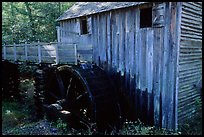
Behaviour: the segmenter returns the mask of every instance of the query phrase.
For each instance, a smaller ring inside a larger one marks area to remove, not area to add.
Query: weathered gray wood
[[[157,126],[162,126],[160,125],[161,119],[161,114],[160,116],[161,108],[161,97],[162,79],[163,75],[161,65],[162,67],[163,59],[163,37],[162,39],[163,33],[163,28],[154,28],[154,32],[153,51],[153,84],[154,102],[154,124]]]
[[[110,56],[111,58],[111,42],[110,37],[111,39],[111,35],[110,32],[111,34],[110,25],[111,27],[110,22],[110,13],[107,13],[106,16],[107,17],[106,20],[106,55],[107,67],[108,73],[110,70],[111,60]]]
[[[98,35],[97,40],[98,50],[97,54],[98,52],[97,57],[98,55],[97,59],[98,61],[97,62],[98,67],[100,63],[100,59],[101,45],[100,47],[101,42],[100,44],[101,32],[100,27],[99,27],[98,28]],[[100,23],[100,19],[101,21],[100,16],[98,13],[97,18],[97,25],[99,26]]]
[[[25,44],[25,59],[27,62],[28,58],[28,53],[27,42]]]
[[[16,52],[16,46],[14,42],[14,61],[17,61]]]
[[[57,44],[55,45],[56,55],[56,64],[59,64],[59,55],[58,50],[59,44]]]
[[[41,63],[41,47],[42,46],[38,45],[38,63]]]
[[[3,59],[6,59],[6,47],[7,46],[3,45]]]
[[[125,60],[125,45],[124,47],[125,43],[125,14],[121,11],[119,11],[119,23],[118,21],[119,25],[119,54],[118,52],[119,56],[119,71],[121,71],[121,75],[123,76],[124,75],[125,63],[124,64]]]
[[[153,79],[153,40],[154,42],[153,38],[154,34],[153,35],[153,30],[151,29],[148,30],[147,38],[147,42],[148,46],[147,51],[148,51],[147,60],[148,64],[147,65],[147,74],[146,72],[147,77],[148,93],[152,93]]]
[[[101,51],[102,55],[101,53],[101,58],[100,58],[103,63],[103,64],[107,61],[106,58],[106,50],[107,46],[106,39],[107,32],[105,31],[107,31],[106,27],[107,29],[106,18],[106,14],[102,14],[101,18],[102,20],[101,21],[102,23],[101,24],[102,34],[101,39],[102,37],[101,41],[102,39],[101,44],[102,45],[100,45],[102,50]],[[103,67],[105,70],[104,66]]]
[[[56,27],[57,31],[57,41],[60,42],[61,42],[60,37],[61,39],[61,35],[59,26]]]
[[[135,9],[135,60],[134,64],[136,77],[136,82],[135,80],[136,84],[135,82],[136,86],[136,90],[140,88],[139,83],[139,67],[138,63],[139,65],[140,55],[139,57],[140,50],[140,46],[139,42],[140,44],[140,40],[139,37],[140,39],[139,26],[140,18],[139,14],[140,16],[140,11],[139,9]]]
[[[135,11],[133,8],[127,11],[131,13],[130,14],[128,18],[129,23],[130,22],[129,26],[130,24],[129,33],[129,48],[130,46],[129,51],[129,63],[130,75],[133,79],[135,73],[134,69],[135,53],[135,37],[134,39],[135,35],[134,37],[135,33],[135,19],[131,19],[134,17],[135,17]]]
[[[115,53],[117,53],[116,49],[117,45],[116,46],[117,35],[116,20],[115,12],[113,10],[111,13],[111,21],[112,35],[111,36],[112,42],[111,46],[112,44],[112,69],[114,70],[116,67],[116,62],[117,54]]]
[[[96,35],[96,29],[95,24],[96,20],[95,16],[92,16],[92,21],[91,19],[92,23],[92,27],[91,25],[92,29],[92,35],[91,39],[93,48],[93,62],[97,61],[96,60],[96,56],[95,51],[96,47],[95,49],[96,45],[96,41],[95,43],[96,39],[95,37]]]
[[[119,26],[120,22],[120,19],[119,14],[116,14],[116,25],[117,23],[116,28],[116,33],[115,46],[116,44],[115,53],[115,57],[116,57],[115,61],[115,65],[117,72],[120,72],[119,65],[119,57],[120,55],[119,50],[120,36],[120,30],[119,32],[120,28],[120,24]],[[122,76],[125,74],[121,73]]]
[[[140,29],[140,44],[138,45],[141,45],[139,54],[140,56],[139,70],[139,74],[140,80],[139,78],[140,88],[143,92],[144,91],[146,90],[146,85],[145,87],[146,83],[145,84],[146,80],[146,53],[145,55],[146,51],[146,36],[147,32],[146,28],[142,28],[144,29]]]
[[[77,46],[78,45],[74,44],[74,55],[75,61],[75,65],[77,65]]]

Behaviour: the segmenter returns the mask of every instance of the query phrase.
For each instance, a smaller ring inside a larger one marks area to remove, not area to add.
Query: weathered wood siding
[[[200,99],[199,98],[200,93],[193,86],[193,84],[197,84],[197,83],[202,77],[202,2],[183,2],[182,6],[181,27],[180,47],[179,64],[179,84],[178,105],[178,118],[179,124],[182,124],[186,119],[193,115],[196,111],[196,99]]]
[[[89,33],[84,35],[81,35],[80,28],[80,18],[61,21],[60,23],[60,27],[58,29],[58,42],[66,43],[75,44],[77,45],[77,49],[78,59],[82,61],[88,61],[92,62],[92,55],[93,55],[92,51],[91,36],[91,32],[92,32],[90,28],[91,24],[91,18],[88,17],[87,20],[87,24]]]
[[[158,3],[153,5],[153,27],[149,28],[140,28],[139,24],[140,22],[140,11],[138,7],[132,7],[124,9],[101,13],[92,15],[92,34],[93,56],[93,61],[110,73],[114,73],[118,72],[120,75],[120,82],[124,93],[134,102],[135,116],[141,119],[142,121],[171,129],[176,127],[176,113],[175,107],[177,102],[175,101],[176,91],[176,66],[177,56],[176,52],[178,47],[175,43],[179,33],[172,31],[176,29],[176,21],[178,17],[177,12],[178,7],[176,3]]]

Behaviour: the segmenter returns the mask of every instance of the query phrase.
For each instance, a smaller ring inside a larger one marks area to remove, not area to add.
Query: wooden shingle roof
[[[56,20],[59,21],[74,18],[78,17],[85,16],[93,14],[107,11],[115,9],[124,8],[132,6],[140,5],[148,2],[77,2],[63,14]]]

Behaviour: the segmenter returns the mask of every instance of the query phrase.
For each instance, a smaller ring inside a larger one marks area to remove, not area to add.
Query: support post
[[[77,55],[77,46],[78,45],[74,44],[74,51],[75,61],[75,65],[77,65],[77,58],[78,60]]]
[[[38,40],[38,62],[41,63],[41,48]]]
[[[61,42],[60,39],[60,27],[58,26],[56,27],[57,31],[57,41],[60,42]]]
[[[6,45],[3,45],[3,58],[5,61],[6,57]]]
[[[25,42],[25,59],[27,62],[28,58],[28,53],[27,46],[27,42]]]
[[[56,64],[59,64],[59,59],[58,50],[59,42],[58,42],[55,47],[56,55]]]
[[[16,46],[14,42],[14,61],[17,61],[16,52]]]

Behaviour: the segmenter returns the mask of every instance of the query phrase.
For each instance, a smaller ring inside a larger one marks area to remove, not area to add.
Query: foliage
[[[64,133],[66,133],[68,128],[68,124],[64,122],[59,118],[56,122],[57,122],[56,126],[58,126],[56,127]]]
[[[118,134],[121,135],[177,135],[181,134],[180,132],[176,132],[168,130],[161,128],[162,129],[158,128],[149,126],[145,126],[144,123],[142,123],[138,118],[138,121],[133,121],[135,122],[129,121],[128,123],[128,121],[124,123],[122,128],[119,132]]]
[[[56,39],[56,27],[59,23],[55,20],[70,7],[75,3],[73,2],[2,2],[2,44],[24,43],[25,42],[31,43],[32,42],[36,42],[37,40],[45,42],[55,41]]]
[[[22,107],[22,104],[19,104],[19,102],[12,101],[14,102],[3,101],[2,104],[2,129],[3,131],[16,126],[16,125],[20,124],[20,123],[23,119],[27,118],[27,117],[29,113],[29,109],[28,109],[24,107]]]
[[[37,68],[37,66],[35,65],[29,65],[26,63],[22,63],[24,64],[18,65],[18,69],[20,73],[21,77],[32,77],[34,75],[35,71]]]

